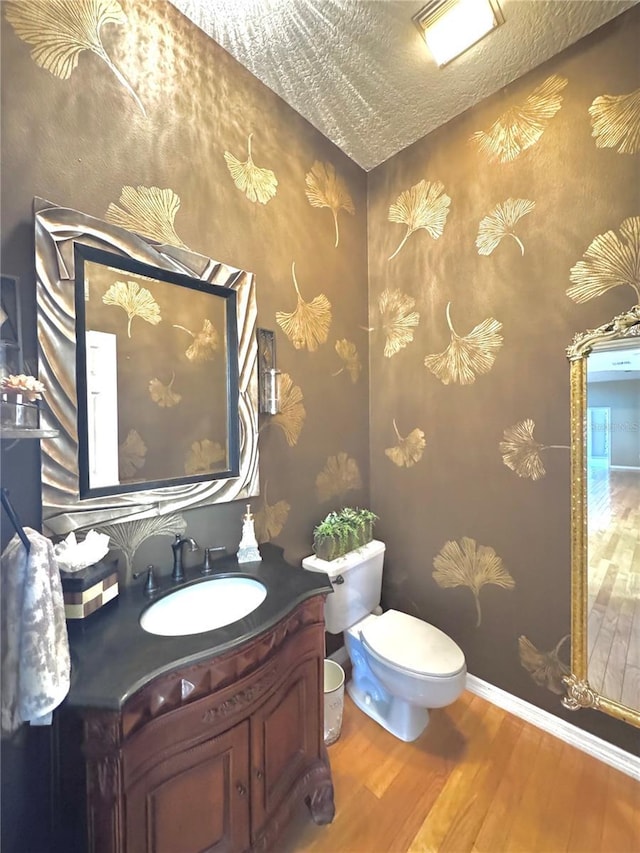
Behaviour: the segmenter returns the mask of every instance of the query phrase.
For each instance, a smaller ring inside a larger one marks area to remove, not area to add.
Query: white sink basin
[[[254,579],[242,577],[224,577],[210,579],[176,590],[149,606],[140,616],[140,625],[146,631],[152,634],[166,636],[180,636],[200,633],[224,626],[243,618],[253,611],[265,600],[267,589],[261,582]]]

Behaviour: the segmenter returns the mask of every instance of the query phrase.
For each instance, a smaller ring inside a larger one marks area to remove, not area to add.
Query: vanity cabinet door
[[[248,849],[250,843],[249,822],[249,721],[244,721],[221,735],[193,746],[159,762],[134,783],[126,794],[126,833],[128,853],[227,853]]]
[[[251,719],[251,798],[252,808],[251,821],[254,838],[283,801],[290,793],[292,788],[319,756],[322,722],[319,718],[318,690],[320,661],[317,656],[303,662],[292,669],[284,681],[261,707],[255,711]]]

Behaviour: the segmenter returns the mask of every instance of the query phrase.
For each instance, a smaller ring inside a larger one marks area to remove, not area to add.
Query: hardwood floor
[[[589,535],[588,625],[589,683],[600,694],[633,708],[640,709],[640,473],[633,471],[621,471],[592,466],[589,470]]]
[[[432,712],[429,727],[417,741],[407,744],[396,739],[356,708],[346,695],[341,738],[328,749],[335,784],[336,816],[331,826],[315,827],[306,811],[299,814],[276,853],[441,853],[560,853],[638,853],[640,849],[640,783],[467,691],[453,706]]]

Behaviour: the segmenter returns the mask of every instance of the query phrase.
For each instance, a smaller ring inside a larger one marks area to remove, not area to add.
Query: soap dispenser
[[[258,549],[258,545],[255,534],[253,516],[250,510],[250,504],[246,504],[246,512],[243,517],[242,538],[239,544],[239,549],[237,555],[238,563],[261,561],[262,558]]]

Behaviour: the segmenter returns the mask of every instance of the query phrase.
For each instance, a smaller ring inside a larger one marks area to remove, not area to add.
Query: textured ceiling
[[[172,0],[174,5],[367,171],[639,2],[635,0],[500,0],[506,23],[445,68],[436,67],[410,18],[426,3],[412,0]]]

